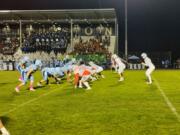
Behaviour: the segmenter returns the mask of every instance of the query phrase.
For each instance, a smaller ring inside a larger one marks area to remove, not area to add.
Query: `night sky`
[[[176,58],[180,57],[180,0],[128,0],[128,39],[129,51],[145,51],[150,52],[169,51],[173,51],[173,57]],[[40,9],[68,9],[91,8],[115,8],[118,16],[119,25],[120,25],[119,31],[120,39],[120,51],[123,52],[124,50],[124,0],[28,0],[1,0],[0,9],[8,10],[12,9],[17,10],[25,9],[23,10]]]

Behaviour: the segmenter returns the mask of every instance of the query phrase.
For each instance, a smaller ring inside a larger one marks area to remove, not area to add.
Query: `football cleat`
[[[149,85],[151,85],[153,83],[151,82],[145,82]]]
[[[35,91],[35,89],[34,88],[30,88],[30,91]]]
[[[89,87],[85,90],[91,90],[91,87]]]
[[[16,87],[15,90],[18,94],[20,91],[18,87]]]
[[[37,83],[37,86],[41,87],[43,85],[41,83]]]
[[[120,78],[119,82],[120,80],[120,82],[124,81],[124,78]]]

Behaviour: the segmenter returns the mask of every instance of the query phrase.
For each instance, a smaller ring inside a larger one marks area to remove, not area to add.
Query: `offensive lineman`
[[[51,77],[55,79],[56,83],[60,83],[60,81],[61,79],[59,78],[64,76],[63,70],[62,72],[61,67],[51,68],[47,68],[47,67],[43,69],[42,68],[42,73],[43,79],[37,83],[38,86],[42,86],[42,83],[45,82],[47,83],[45,84],[49,84],[49,77]]]

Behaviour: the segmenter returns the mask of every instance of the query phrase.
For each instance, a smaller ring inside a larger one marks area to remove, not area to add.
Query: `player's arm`
[[[142,65],[147,67],[148,66],[143,60],[141,63]]]
[[[120,58],[123,63],[128,64],[129,64],[127,61],[121,58]]]
[[[72,75],[70,71],[69,71],[66,73],[67,81],[70,82],[71,75]]]
[[[60,81],[62,80],[60,79],[58,74],[53,74],[53,78],[54,76],[55,80]]]
[[[33,71],[32,67],[27,73],[27,77],[29,77],[32,73]]]
[[[25,64],[23,63],[21,63],[20,66],[22,69],[25,69]]]

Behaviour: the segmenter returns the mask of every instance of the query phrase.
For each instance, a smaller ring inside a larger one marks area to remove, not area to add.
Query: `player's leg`
[[[19,78],[19,81],[23,82],[24,76],[25,76],[25,72],[22,68],[20,71],[21,75]]]
[[[22,77],[22,82],[17,86],[16,86],[15,90],[16,92],[20,92],[20,88],[25,85],[28,79],[25,73],[24,73]]]
[[[76,89],[77,87],[79,82],[80,76],[79,78],[79,74],[75,74],[74,77],[74,83]]]
[[[118,72],[118,66],[119,65],[115,64],[115,72]]]
[[[90,90],[91,88],[88,82],[89,81],[86,81],[82,83],[86,86],[87,90]]]
[[[82,88],[82,77],[79,81],[79,88]]]
[[[90,75],[86,75],[82,77],[80,81],[81,81],[81,84],[82,82],[87,89],[88,90],[92,89],[91,88],[88,82],[88,78],[89,80]]]
[[[1,119],[0,122],[0,130],[2,133],[2,135],[10,135],[10,134],[7,130],[2,123]]]
[[[20,77],[17,79],[22,82],[22,69],[20,65],[17,65],[16,68],[20,73]]]
[[[150,69],[148,68],[145,74],[146,74],[146,76],[148,80],[148,82],[146,83],[151,84],[152,82],[152,81],[150,73]]]
[[[95,77],[95,73],[92,77],[92,74],[90,77],[91,81],[94,81],[98,79]]]
[[[60,84],[61,79],[55,76],[52,76],[53,79],[54,77],[55,82],[58,84]]]
[[[152,81],[151,74],[154,70],[154,68],[148,68],[145,74],[146,74],[146,75],[148,79],[148,84],[152,84]]]
[[[30,79],[30,83],[29,90],[31,91],[35,91],[34,86],[33,88],[34,81],[34,77],[31,75],[30,74],[29,81]]]
[[[119,77],[119,81],[124,81],[124,77],[123,73],[124,71],[123,67],[119,67],[118,71]]]
[[[20,92],[20,88],[24,85],[26,84],[22,82],[23,83],[21,83],[17,86],[16,86],[15,90],[16,92]]]
[[[124,76],[123,71],[120,75],[120,80],[118,81],[124,81]]]
[[[99,72],[98,75],[102,77],[100,78],[105,78],[105,76],[101,73],[103,72]]]
[[[70,82],[71,75],[72,75],[70,71],[69,70],[66,74],[67,80],[67,82]]]
[[[47,82],[48,78],[47,72],[43,71],[45,72],[42,73],[43,79],[37,83],[38,86],[42,86],[42,83]]]
[[[103,69],[102,67],[99,67],[97,71],[98,75],[102,77],[100,78],[105,78],[103,74],[102,75]]]

